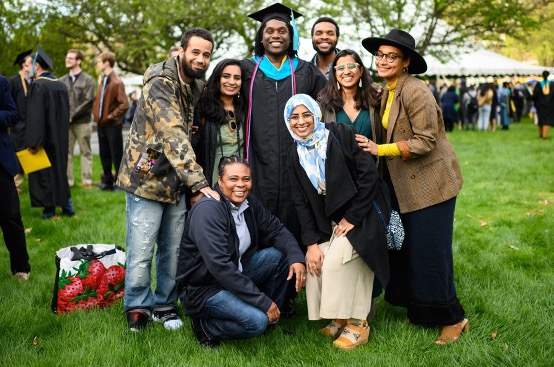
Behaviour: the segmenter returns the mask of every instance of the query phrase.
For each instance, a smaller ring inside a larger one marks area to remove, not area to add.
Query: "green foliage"
[[[451,58],[453,48],[462,46],[467,47],[469,41],[484,40],[497,45],[507,36],[520,37],[529,31],[538,27],[543,18],[552,17],[554,14],[535,11],[543,8],[552,0],[462,0],[375,0],[371,1],[359,0],[322,0],[329,5],[336,4],[342,11],[339,15],[341,25],[353,25],[358,32],[361,30],[369,36],[383,36],[393,28],[403,29],[413,34],[418,42],[416,48],[423,54],[430,54],[442,59]]]
[[[255,33],[259,24],[248,18],[248,14],[268,5],[268,1],[258,0],[247,2],[239,0],[187,1],[169,0],[150,1],[140,0],[59,0],[30,2],[22,0],[7,0],[0,4],[0,41],[3,45],[3,57],[0,63],[0,74],[11,75],[19,70],[10,65],[17,54],[40,43],[53,59],[59,75],[65,74],[64,58],[67,48],[79,48],[85,51],[89,62],[84,62],[83,70],[95,76],[93,56],[108,49],[116,53],[118,65],[122,70],[140,74],[151,64],[164,60],[170,47],[178,44],[184,30],[197,26],[210,30],[216,42],[215,58],[223,57],[231,49],[236,56],[237,50],[246,57],[252,53]],[[384,36],[391,28],[401,28],[414,34],[419,42],[417,46],[420,52],[446,59],[451,56],[451,47],[465,45],[468,40],[485,40],[493,44],[499,44],[508,36],[520,39],[552,17],[551,8],[545,8],[552,0],[326,0],[317,2],[285,1],[304,15],[303,20],[313,19],[321,15],[330,15],[336,18],[343,30],[342,39],[358,44],[363,37],[371,35]],[[299,26],[303,35],[309,35],[310,23],[301,20]]]
[[[248,340],[223,342],[219,350],[205,350],[197,345],[188,322],[181,330],[170,332],[157,324],[140,333],[131,333],[127,329],[121,303],[103,310],[77,311],[65,316],[54,315],[50,309],[55,273],[54,253],[60,248],[77,244],[108,243],[125,246],[125,193],[80,189],[79,158],[74,159],[76,185],[72,190],[77,216],[55,220],[40,220],[41,209],[30,207],[28,192],[21,196],[23,220],[26,228],[32,229],[26,236],[32,267],[29,282],[19,283],[9,272],[9,257],[4,244],[0,239],[0,366],[244,366],[548,366],[552,365],[554,324],[552,289],[554,285],[554,235],[554,173],[551,166],[554,160],[553,137],[546,141],[539,139],[537,129],[527,118],[522,123],[510,125],[510,131],[484,132],[455,131],[448,134],[458,155],[464,178],[464,187],[457,201],[454,236],[455,279],[459,297],[470,321],[471,333],[463,335],[458,344],[442,347],[433,345],[440,329],[415,327],[407,322],[405,310],[387,304],[382,297],[377,300],[377,313],[368,344],[348,353],[336,350],[328,339],[317,331],[324,323],[307,321],[305,294],[301,292],[296,303],[297,316],[281,321],[273,333]],[[99,181],[100,161],[94,157],[94,180]]]

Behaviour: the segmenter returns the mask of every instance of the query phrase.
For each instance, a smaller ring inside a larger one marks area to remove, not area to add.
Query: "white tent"
[[[481,49],[468,53],[459,55],[450,61],[443,63],[431,56],[425,56],[428,66],[428,71],[423,75],[464,76],[483,76],[530,75],[541,75],[544,70],[551,70],[552,68],[541,66],[529,65],[509,58],[491,51]]]

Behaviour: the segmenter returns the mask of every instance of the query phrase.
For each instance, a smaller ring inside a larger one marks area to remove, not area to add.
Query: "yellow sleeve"
[[[382,144],[378,145],[378,156],[401,156],[401,153],[396,143],[392,143],[390,144]]]

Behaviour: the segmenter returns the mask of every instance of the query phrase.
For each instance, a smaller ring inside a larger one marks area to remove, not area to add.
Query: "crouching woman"
[[[191,317],[192,328],[198,341],[202,346],[213,347],[218,345],[220,339],[242,339],[257,336],[264,332],[268,325],[277,323],[286,293],[287,283],[295,275],[297,292],[305,284],[306,274],[303,254],[293,236],[278,219],[262,206],[254,196],[249,195],[252,187],[251,172],[247,163],[240,156],[222,157],[218,167],[219,177],[215,189],[222,197],[221,201],[200,199],[188,213],[180,249],[177,277],[179,296],[187,315]]]
[[[306,287],[309,320],[329,319],[333,321],[320,331],[335,339],[333,345],[338,348],[349,350],[367,342],[370,329],[366,319],[371,307],[372,291],[375,275],[385,287],[389,279],[388,256],[383,225],[373,207],[374,199],[387,200],[386,195],[380,195],[380,178],[373,158],[368,158],[357,144],[354,130],[345,124],[321,123],[321,110],[312,98],[301,93],[290,98],[285,107],[284,115],[287,127],[296,144],[291,147],[289,154],[293,197],[301,226],[302,243],[307,246],[306,263],[309,272]],[[391,205],[389,201],[380,203],[383,207]]]

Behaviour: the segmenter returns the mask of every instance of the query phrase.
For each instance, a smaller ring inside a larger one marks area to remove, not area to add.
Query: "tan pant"
[[[306,291],[309,320],[330,319],[353,319],[365,320],[371,308],[374,274],[353,248],[345,236],[335,238],[331,238],[331,241],[318,245],[324,254],[324,259],[321,277],[313,276],[307,273]]]
[[[69,140],[68,161],[67,170],[68,182],[70,186],[74,186],[73,163],[73,159],[75,144],[76,141],[79,145],[81,166],[81,177],[82,185],[88,185],[92,184],[92,161],[91,140],[92,128],[91,123],[81,123],[75,124],[73,123],[69,125]]]

